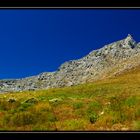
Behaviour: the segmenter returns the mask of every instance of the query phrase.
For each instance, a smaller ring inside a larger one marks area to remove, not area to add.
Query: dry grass
[[[24,130],[34,131],[39,130],[55,131],[64,130],[75,130],[73,131],[82,130],[113,130],[111,131],[118,130],[140,130],[140,67],[137,67],[134,69],[126,72],[116,77],[106,79],[92,83],[84,84],[72,87],[58,88],[46,90],[30,91],[12,93],[2,94],[0,96],[0,130],[17,130],[15,131]],[[32,98],[38,101],[36,102],[27,103],[26,101]],[[15,99],[16,101],[12,103],[7,101],[10,99]]]

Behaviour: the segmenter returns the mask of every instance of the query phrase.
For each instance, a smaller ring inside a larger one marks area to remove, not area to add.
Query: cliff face
[[[54,72],[48,72],[42,73],[36,76],[29,77],[21,79],[4,80],[0,80],[0,92],[19,91],[28,90],[45,89],[49,88],[58,87],[70,86],[84,83],[102,79],[105,78],[111,77],[121,73],[138,65],[140,65],[140,43],[136,43],[133,39],[131,35],[128,35],[126,38],[116,42],[106,45],[100,49],[92,51],[86,56],[80,59],[76,60],[72,60],[64,63]]]

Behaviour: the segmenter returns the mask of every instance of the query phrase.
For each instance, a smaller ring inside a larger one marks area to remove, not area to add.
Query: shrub
[[[3,110],[7,111],[13,109],[15,109],[20,106],[20,102],[19,101],[13,102],[9,102],[4,100],[0,100],[0,109]]]
[[[95,123],[97,120],[99,116],[98,117],[97,113],[93,112],[89,114],[89,117],[90,123]]]
[[[5,116],[4,120],[6,124],[9,124],[13,126],[22,126],[36,123],[37,122],[37,118],[30,112],[19,112],[21,113],[16,113],[13,115],[10,114]]]
[[[38,103],[38,100],[34,98],[29,98],[31,99],[28,99],[24,102],[27,103],[33,104]]]
[[[121,111],[122,103],[122,101],[120,97],[114,96],[110,98],[110,109],[114,111]]]
[[[86,113],[84,109],[79,109],[75,111],[76,115],[79,115],[77,116],[84,118],[82,117],[86,116]]]
[[[12,98],[8,99],[9,104],[10,103],[12,103],[16,102],[16,100]]]
[[[135,116],[139,118],[140,114],[140,108],[137,108],[136,113],[135,111]]]
[[[77,102],[73,104],[73,108],[76,109],[82,108],[83,106],[83,102]]]
[[[9,110],[11,108],[10,103],[4,100],[0,100],[0,110]]]
[[[54,122],[46,122],[42,123],[38,123],[33,126],[32,131],[56,131],[56,124],[55,126]]]
[[[22,103],[18,109],[20,111],[25,111],[34,104],[28,103]]]
[[[134,121],[133,124],[133,128],[131,129],[136,130],[140,130],[140,121],[138,120],[139,121]]]
[[[132,97],[130,97],[125,100],[125,104],[130,107],[132,107],[138,104],[136,103],[139,103],[139,100],[134,96]]]
[[[47,121],[54,122],[57,120],[53,113],[48,113],[47,116]]]
[[[41,101],[47,100],[46,99],[46,97],[44,96],[40,96],[37,98]]]
[[[59,124],[57,123],[58,128],[59,126],[59,130],[66,130],[64,131],[69,130],[71,131],[72,130],[76,131],[77,130],[84,130],[86,125],[88,122],[82,119],[69,119],[71,120],[66,120],[62,122]]]
[[[102,111],[102,106],[99,102],[95,101],[94,102],[90,102],[87,110],[87,113],[92,113],[92,111],[99,112],[101,109]]]

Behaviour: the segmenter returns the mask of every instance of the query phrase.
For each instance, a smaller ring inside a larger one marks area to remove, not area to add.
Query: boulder
[[[54,98],[48,101],[51,102],[55,102],[62,101],[62,99],[60,98]]]
[[[26,100],[25,103],[29,103],[33,104],[38,103],[38,100],[35,98],[30,98]]]
[[[17,99],[12,98],[8,99],[9,104],[10,103],[13,103],[17,101],[15,100]]]

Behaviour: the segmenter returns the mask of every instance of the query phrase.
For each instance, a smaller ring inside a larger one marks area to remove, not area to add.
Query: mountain
[[[112,77],[119,75],[128,70],[140,65],[140,43],[136,43],[136,42],[130,34],[127,34],[129,35],[125,38],[116,42],[106,45],[101,48],[97,50],[94,50],[84,57],[80,59],[77,60],[73,60],[63,63],[56,71],[52,72],[45,72],[35,76],[19,79],[10,79],[0,80],[0,92],[7,92],[20,91],[29,90],[46,89],[50,88],[59,87],[71,86],[85,83],[89,82],[93,82],[99,80]]]

